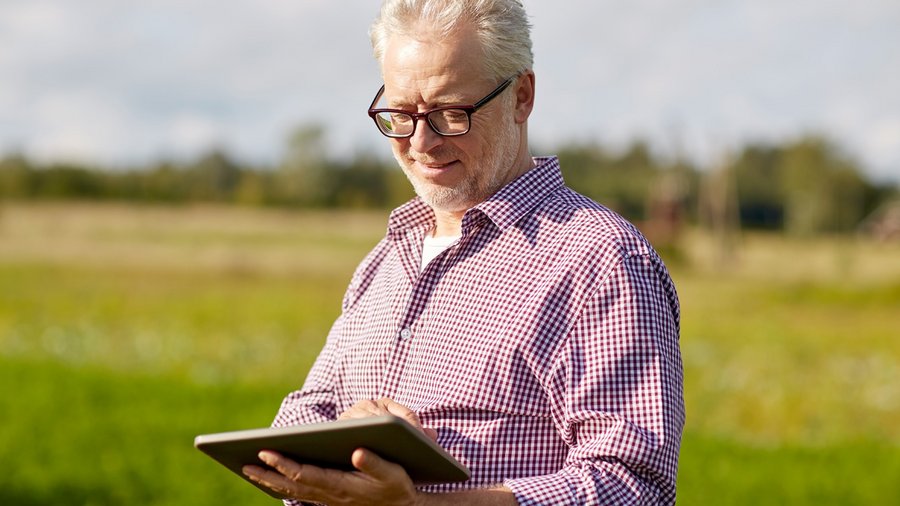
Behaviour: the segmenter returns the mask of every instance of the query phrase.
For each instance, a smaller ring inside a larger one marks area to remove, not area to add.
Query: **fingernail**
[[[273,459],[272,455],[265,451],[260,451],[258,454],[258,458],[267,464],[271,464],[271,462]]]

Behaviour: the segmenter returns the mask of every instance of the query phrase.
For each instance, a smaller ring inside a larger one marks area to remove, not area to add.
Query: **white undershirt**
[[[422,253],[422,262],[420,268],[423,271],[430,261],[439,255],[445,250],[459,240],[460,236],[456,235],[457,236],[448,236],[434,237],[426,236],[424,239]]]

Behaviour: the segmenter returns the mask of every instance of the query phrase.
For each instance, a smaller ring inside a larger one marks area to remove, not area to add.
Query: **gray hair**
[[[371,27],[370,34],[375,58],[382,64],[387,39],[393,35],[413,36],[415,32],[417,23],[422,21],[435,28],[443,37],[467,23],[475,29],[484,53],[485,71],[494,79],[504,79],[533,66],[533,57],[529,23],[521,0],[384,0],[380,14]]]

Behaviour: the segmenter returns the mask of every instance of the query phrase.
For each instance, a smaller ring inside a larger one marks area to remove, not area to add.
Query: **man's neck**
[[[432,237],[439,237],[460,236],[462,219],[467,210],[457,211],[433,209],[435,216],[435,228],[432,232]],[[526,148],[521,150],[519,158],[521,161],[516,164],[521,168],[512,175],[507,183],[536,166],[534,160],[530,155]]]
[[[433,237],[461,236],[461,224],[465,211],[444,211],[434,210],[435,214],[435,227],[432,233]]]

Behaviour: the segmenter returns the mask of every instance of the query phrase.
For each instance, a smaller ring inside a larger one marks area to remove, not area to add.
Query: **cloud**
[[[564,140],[570,131],[625,143],[635,137],[650,137],[655,144],[674,149],[681,146],[708,159],[718,143],[723,150],[746,140],[772,140],[814,131],[829,134],[862,153],[862,159],[880,173],[900,180],[900,139],[886,139],[876,158],[868,139],[879,118],[897,106],[900,72],[893,56],[900,53],[900,36],[895,28],[900,22],[900,3],[885,1],[866,2],[864,6],[850,1],[747,2],[639,0],[627,3],[595,2],[564,6],[550,2],[532,6],[540,93],[566,114],[553,119],[545,101],[537,111],[546,118],[532,130],[538,136]],[[846,122],[847,114],[836,110],[854,109],[854,122]],[[560,122],[574,128],[559,129]]]
[[[105,163],[145,160],[159,156],[193,156],[223,142],[240,157],[268,162],[279,158],[288,129],[299,124],[317,122],[326,125],[336,154],[375,148],[388,157],[389,151],[363,112],[381,79],[370,53],[367,30],[379,7],[370,0],[324,1],[236,0],[225,3],[202,0],[166,0],[134,3],[109,0],[14,0],[0,5],[0,151],[17,148],[44,158],[78,156]],[[525,0],[534,26],[538,100],[530,132],[538,145],[545,146],[569,140],[597,140],[622,144],[641,136],[669,153],[683,148],[702,161],[716,155],[717,146],[734,146],[746,140],[776,139],[814,130],[833,135],[879,176],[900,180],[900,136],[896,135],[896,111],[900,110],[900,71],[895,60],[900,51],[900,3],[893,0],[849,0],[725,2],[710,0],[666,0],[537,2]]]

